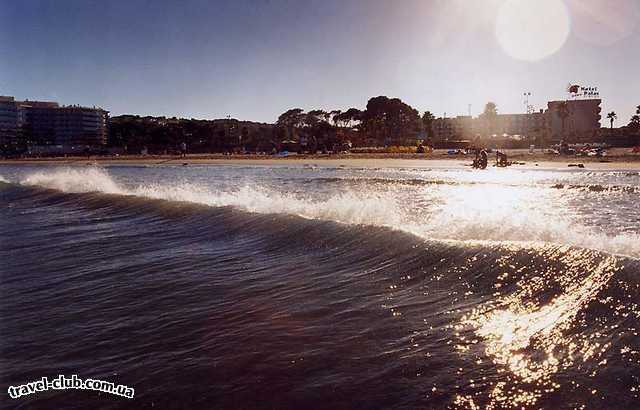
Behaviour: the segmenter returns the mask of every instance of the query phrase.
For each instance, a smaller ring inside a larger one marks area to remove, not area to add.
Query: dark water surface
[[[465,170],[375,170],[281,169],[252,168],[76,169],[0,168],[0,299],[0,375],[3,391],[2,406],[8,408],[526,408],[640,408],[640,244],[639,175],[633,174],[532,173],[472,174]],[[9,398],[6,388],[59,374],[101,379],[136,388],[133,400],[93,391],[47,391],[16,399]]]

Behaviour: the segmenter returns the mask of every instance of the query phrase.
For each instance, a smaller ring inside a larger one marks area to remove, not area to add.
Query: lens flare
[[[526,0],[508,0],[501,7],[498,13],[496,24],[496,36],[499,43],[506,53],[515,59],[527,61],[537,61],[548,57],[558,51],[564,44],[570,32],[570,20],[567,8],[561,0],[540,0],[535,2]]]

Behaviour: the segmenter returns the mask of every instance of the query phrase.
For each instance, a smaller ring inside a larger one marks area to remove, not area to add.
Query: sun
[[[499,43],[506,53],[515,59],[527,61],[538,61],[550,56],[560,49],[564,44],[570,32],[570,19],[566,5],[560,0],[507,0],[501,6],[498,12],[496,24],[496,36]]]

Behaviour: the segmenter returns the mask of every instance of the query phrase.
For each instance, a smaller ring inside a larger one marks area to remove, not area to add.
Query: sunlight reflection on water
[[[608,285],[612,277],[619,268],[614,257],[609,257],[599,260],[597,253],[581,250],[568,251],[563,248],[563,270],[548,269],[537,272],[541,275],[532,281],[529,277],[515,280],[516,290],[483,306],[478,307],[464,317],[456,328],[459,332],[470,327],[482,342],[484,353],[498,368],[498,372],[508,372],[507,379],[510,383],[502,381],[494,384],[489,395],[490,409],[498,404],[508,406],[533,406],[544,393],[549,393],[560,387],[560,382],[554,377],[561,371],[571,368],[581,368],[580,363],[598,363],[607,353],[611,342],[600,343],[594,335],[581,331],[584,321],[595,319],[585,317],[585,312],[598,303],[597,294]],[[505,275],[495,284],[496,290],[506,285],[509,281]],[[463,336],[464,343],[458,344],[458,351],[465,352],[469,348]],[[459,398],[459,403],[472,403],[474,398],[468,396]],[[557,289],[554,297],[547,301],[549,289]],[[513,263],[506,256],[502,263],[509,265]]]

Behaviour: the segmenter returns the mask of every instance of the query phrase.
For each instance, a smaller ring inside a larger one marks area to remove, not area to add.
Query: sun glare
[[[499,43],[506,53],[515,59],[527,61],[535,61],[544,59],[559,50],[564,44],[570,31],[570,20],[568,11],[564,3],[560,0],[540,0],[536,1],[520,0],[507,0],[499,9],[496,24],[496,36]]]

